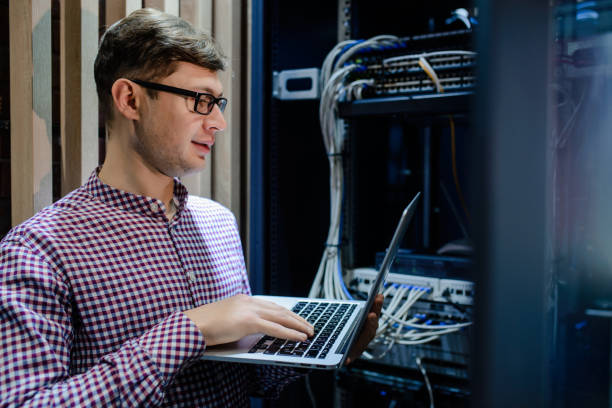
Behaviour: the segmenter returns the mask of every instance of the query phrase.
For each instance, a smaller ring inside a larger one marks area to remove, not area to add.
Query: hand
[[[382,294],[377,294],[363,328],[356,341],[349,352],[349,355],[345,361],[345,365],[348,365],[360,356],[374,337],[378,328],[378,320],[379,320],[383,304],[384,298]]]
[[[275,337],[283,338],[295,341],[303,341],[314,334],[314,327],[301,317],[285,308],[274,303],[245,295],[238,295],[216,302],[210,303],[184,312],[184,314],[194,322],[203,335],[208,346],[232,342],[254,333],[263,333]]]

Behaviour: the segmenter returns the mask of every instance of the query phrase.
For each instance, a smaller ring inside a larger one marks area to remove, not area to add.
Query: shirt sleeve
[[[0,365],[3,373],[0,377],[0,407],[27,406],[155,406],[162,402],[166,388],[181,368],[201,355],[206,347],[198,328],[182,313],[177,311],[138,337],[127,342],[118,350],[101,358],[98,363],[82,374],[70,375],[70,353],[74,335],[69,286],[54,269],[44,256],[21,240],[4,241],[0,243]]]

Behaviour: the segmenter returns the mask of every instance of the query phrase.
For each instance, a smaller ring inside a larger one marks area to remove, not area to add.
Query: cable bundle
[[[472,324],[472,322],[447,324],[442,322],[434,323],[423,314],[416,314],[410,318],[409,314],[410,308],[424,295],[431,292],[431,288],[394,284],[388,285],[382,294],[387,298],[393,296],[382,312],[375,340],[370,348],[379,348],[383,345],[383,351],[375,355],[367,352],[363,354],[365,358],[382,358],[395,344],[412,345],[426,343],[436,339],[443,335],[455,332]]]
[[[383,35],[364,41],[345,41],[336,45],[324,60],[320,75],[321,97],[319,115],[324,142],[330,168],[330,223],[325,250],[308,297],[317,297],[341,299],[352,299],[344,283],[341,259],[341,222],[342,202],[344,186],[343,169],[343,158],[345,135],[345,122],[338,117],[338,102],[361,98],[361,90],[373,81],[360,79],[346,84],[346,77],[352,72],[362,68],[357,64],[346,64],[356,53],[367,48],[381,48],[398,39],[394,36]]]
[[[397,43],[398,38],[390,35],[381,35],[364,41],[358,40],[345,41],[336,45],[325,58],[320,75],[321,97],[319,115],[324,142],[330,168],[330,225],[322,258],[309,293],[311,298],[353,299],[344,282],[344,273],[341,258],[341,247],[342,206],[344,187],[343,160],[346,124],[338,115],[338,103],[362,98],[362,92],[366,87],[374,85],[374,79],[357,79],[349,81],[350,75],[366,68],[350,61],[359,52],[391,48]],[[365,358],[381,358],[396,344],[408,345],[425,343],[438,338],[442,335],[458,331],[472,323],[444,324],[434,324],[421,316],[409,316],[410,307],[431,289],[402,285],[388,285],[383,292],[387,300],[384,306],[373,346],[386,349],[380,354],[363,353]],[[435,85],[438,92],[444,92],[439,79],[427,59],[443,56],[473,56],[474,52],[464,51],[442,51],[395,57],[383,60],[383,64],[388,66],[416,62],[426,73]]]

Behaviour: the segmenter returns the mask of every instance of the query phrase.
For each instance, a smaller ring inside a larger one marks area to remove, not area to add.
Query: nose
[[[207,130],[220,131],[224,130],[226,127],[226,122],[223,114],[216,103],[209,115],[204,116],[205,119],[203,125]]]

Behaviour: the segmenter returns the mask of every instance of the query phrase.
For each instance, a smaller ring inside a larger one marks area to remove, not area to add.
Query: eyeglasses
[[[210,114],[216,104],[218,106],[220,111],[224,112],[228,102],[227,98],[217,98],[213,95],[209,93],[202,93],[174,87],[166,85],[155,83],[134,79],[132,81],[146,88],[157,90],[194,98],[195,102],[193,110],[202,115],[206,115]]]

